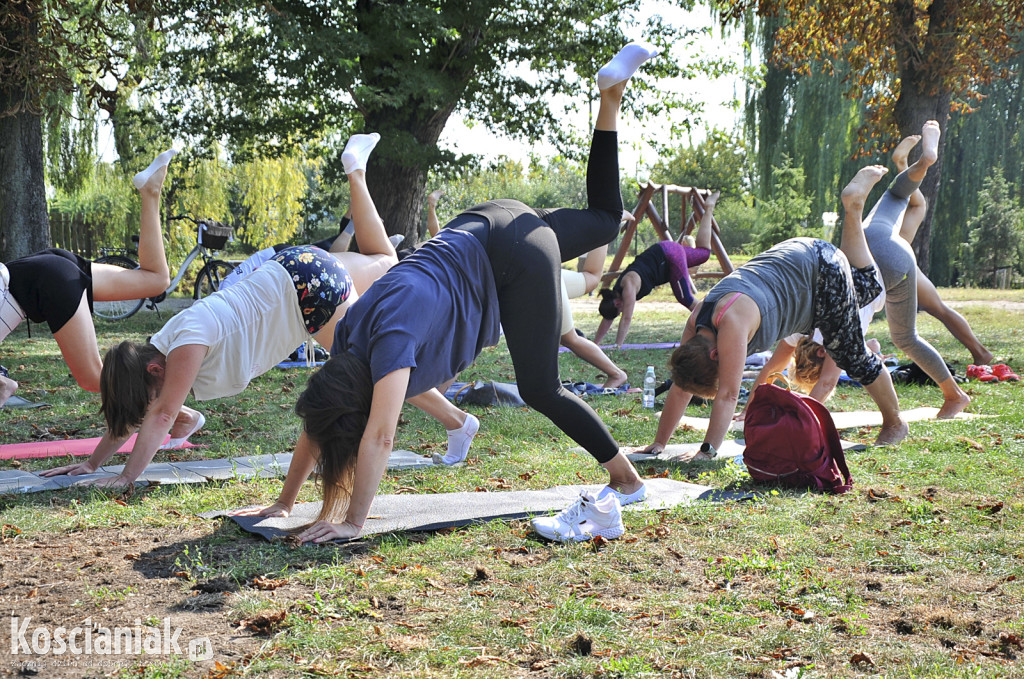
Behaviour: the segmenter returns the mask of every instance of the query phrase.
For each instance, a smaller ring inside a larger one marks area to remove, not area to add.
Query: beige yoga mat
[[[881,414],[876,411],[850,411],[846,412],[831,412],[837,430],[861,427],[880,426],[882,422]],[[900,413],[906,422],[915,422],[935,419],[939,409],[932,407],[921,407],[904,411]],[[689,416],[684,416],[680,421],[679,427],[690,427],[699,431],[706,431],[709,425],[709,419]],[[973,419],[986,416],[970,413],[961,413],[953,420]],[[743,428],[743,421],[733,421],[729,431],[741,432]],[[934,420],[944,422],[952,420]]]
[[[627,457],[633,462],[655,461],[668,462],[689,462],[700,449],[701,443],[689,443],[687,444],[669,444],[663,452],[654,455],[638,452],[627,453]],[[717,451],[716,460],[732,459],[742,456],[745,448],[745,441],[741,439],[727,439]],[[853,451],[866,449],[866,445],[846,440],[840,440],[844,451]]]

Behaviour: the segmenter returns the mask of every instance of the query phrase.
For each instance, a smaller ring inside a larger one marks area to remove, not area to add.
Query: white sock
[[[446,455],[438,459],[446,465],[454,465],[463,462],[466,458],[472,442],[479,429],[479,420],[468,412],[466,420],[460,429],[452,430],[447,430],[448,440],[448,446]]]
[[[182,447],[189,437],[204,426],[205,422],[205,416],[200,412],[196,411],[198,416],[197,420],[189,432],[183,437],[175,438],[171,438],[166,442],[160,446],[159,450],[172,450]]]
[[[630,78],[641,64],[660,53],[659,49],[647,43],[639,42],[632,42],[624,47],[615,57],[599,70],[597,79],[598,89],[605,89]]]
[[[380,139],[380,135],[376,132],[371,134],[357,134],[352,136],[348,141],[342,155],[342,159],[345,173],[350,174],[355,171],[360,170],[365,170],[369,155]]]
[[[136,189],[141,189],[155,172],[161,168],[167,166],[172,158],[177,153],[177,149],[171,148],[157,156],[146,169],[136,174],[133,178],[133,184]]]

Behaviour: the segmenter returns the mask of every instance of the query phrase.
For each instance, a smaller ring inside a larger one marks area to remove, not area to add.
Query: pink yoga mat
[[[35,442],[0,445],[0,459],[12,459],[43,458],[69,455],[76,456],[90,455],[102,438],[96,437],[94,438]],[[137,435],[133,434],[117,452],[122,453],[130,453],[134,445]],[[201,447],[187,441],[177,449]]]

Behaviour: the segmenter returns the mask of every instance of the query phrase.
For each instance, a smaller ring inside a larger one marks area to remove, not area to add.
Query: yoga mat
[[[18,443],[0,445],[0,459],[20,459],[53,457],[69,455],[76,456],[83,456],[92,454],[101,437],[94,438]],[[116,453],[130,453],[137,437],[134,433],[119,449]],[[186,441],[179,449],[203,447]]]
[[[39,402],[33,402],[17,395],[11,395],[0,407],[0,408],[21,409],[25,409],[46,408],[51,407],[50,404]]]
[[[305,361],[282,361],[276,365],[277,368],[282,369],[302,368],[311,367],[319,367],[324,365],[323,361],[313,363],[312,366],[308,365]]]
[[[676,348],[679,344],[678,342],[669,342],[665,343],[650,343],[624,344],[619,347],[620,350],[647,350],[670,349]],[[614,349],[614,345],[602,345],[600,348],[605,351]],[[559,351],[569,351],[569,348],[561,347]]]
[[[701,443],[690,443],[688,444],[670,444],[660,453],[655,455],[638,452],[628,453],[627,457],[633,462],[655,461],[668,462],[689,462],[694,454],[699,451]],[[734,459],[742,456],[745,448],[745,441],[741,439],[727,439],[718,450],[715,460],[721,460]],[[855,451],[867,449],[867,445],[845,440],[840,440],[844,451]]]
[[[500,519],[517,519],[561,510],[573,502],[582,489],[597,493],[603,485],[563,486],[542,490],[499,492],[471,492],[417,495],[413,494],[375,496],[362,532],[363,536],[407,530],[414,531],[428,531],[462,526]],[[704,486],[660,478],[645,480],[649,495],[645,502],[628,505],[623,511],[658,510],[702,500],[718,501],[754,498],[752,493],[726,493]],[[199,514],[203,518],[229,517],[245,530],[271,540],[288,536],[289,530],[311,522],[318,514],[321,503],[300,503],[287,518],[269,518],[246,516],[231,516],[227,510]]]
[[[876,411],[831,412],[835,427],[840,430],[859,427],[874,426],[880,426],[882,422],[881,414]],[[930,420],[937,422],[982,418],[988,416],[971,413],[960,413],[952,420],[934,420],[939,409],[932,407],[921,407],[903,411],[900,414],[907,423]],[[688,426],[699,431],[706,431],[709,424],[709,419],[700,417],[684,416],[680,421],[679,427]],[[732,421],[730,431],[742,432],[743,428],[743,421]]]

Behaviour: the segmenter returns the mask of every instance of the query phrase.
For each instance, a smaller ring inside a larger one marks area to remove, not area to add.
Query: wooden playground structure
[[[640,187],[637,204],[632,213],[635,219],[626,225],[618,248],[607,273],[602,275],[602,285],[609,285],[621,272],[622,263],[631,245],[640,224],[645,216],[649,218],[661,240],[674,240],[680,243],[684,236],[691,234],[698,225],[706,210],[704,197],[711,194],[709,190],[665,184],[660,185],[649,182]],[[721,241],[719,224],[712,216],[711,250],[720,264],[721,272],[698,272],[692,275],[696,278],[722,278],[735,269]],[[669,198],[673,194],[681,197],[681,216],[678,236],[673,237],[669,221]],[[656,194],[660,194],[661,212],[655,207],[654,200]]]

